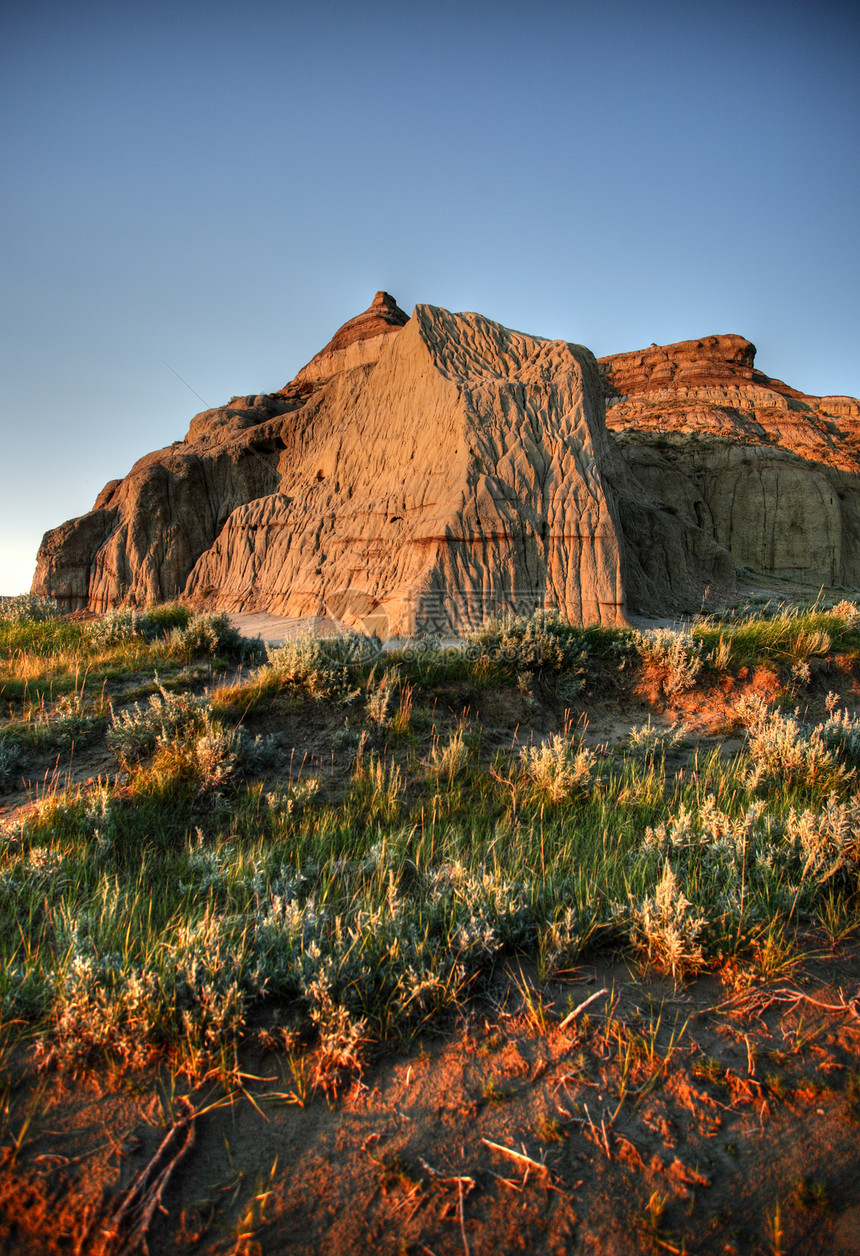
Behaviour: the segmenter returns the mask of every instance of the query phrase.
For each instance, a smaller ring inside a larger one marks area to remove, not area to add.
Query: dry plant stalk
[[[593,994],[574,1009],[565,1017],[559,1025],[559,1030],[563,1030],[576,1019],[578,1015],[588,1007],[592,1003],[604,995],[608,994],[608,988],[605,987]]]
[[[482,1137],[482,1142],[490,1149],[496,1151],[530,1170],[536,1170],[543,1176],[548,1176],[549,1171],[545,1165],[522,1153]]]

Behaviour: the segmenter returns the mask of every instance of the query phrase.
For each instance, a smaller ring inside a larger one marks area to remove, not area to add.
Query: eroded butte
[[[754,346],[739,336],[716,336],[597,360],[581,345],[522,334],[481,316],[418,304],[411,318],[383,291],[278,393],[241,397],[194,417],[184,440],[140,459],[124,479],[108,483],[90,512],[45,534],[32,591],[55,597],[64,608],[102,610],[125,602],[140,605],[185,595],[218,609],[328,618],[388,635],[457,632],[503,610],[527,614],[542,605],[575,623],[616,623],[630,611],[672,612],[696,606],[706,585],[732,585],[737,567],[833,583],[860,583],[859,404],[852,398],[810,398],[754,369]]]

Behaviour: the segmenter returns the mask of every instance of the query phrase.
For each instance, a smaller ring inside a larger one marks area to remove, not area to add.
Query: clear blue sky
[[[3,488],[0,497],[0,593],[28,588],[42,531],[87,510],[105,481],[125,474],[138,456],[181,437],[201,404],[166,363],[209,403],[279,387],[382,287],[408,310],[418,301],[482,313],[519,329],[585,343],[599,355],[718,332],[740,332],[757,343],[759,367],[809,392],[860,394],[860,7],[855,3],[585,3],[326,0],[316,3],[165,0],[7,0],[0,23],[0,150],[6,187],[0,204]]]

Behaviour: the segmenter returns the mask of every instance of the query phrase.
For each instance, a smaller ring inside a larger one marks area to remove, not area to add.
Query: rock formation
[[[194,417],[184,440],[140,460],[125,479],[107,484],[91,512],[47,533],[40,549],[33,591],[54,596],[68,609],[146,603],[184,595],[223,609],[328,617],[388,634],[457,631],[498,611],[555,607],[573,621],[615,623],[630,610],[675,610],[699,603],[705,584],[733,582],[736,565],[836,582],[860,569],[854,538],[860,534],[858,404],[850,398],[808,398],[754,370],[754,347],[740,336],[720,336],[596,360],[584,347],[520,334],[482,317],[418,305],[411,319],[382,291],[366,312],[349,321],[280,393],[243,397]]]
[[[764,573],[821,584],[860,584],[860,494],[860,404],[850,397],[809,397],[754,369],[755,347],[740,336],[716,336],[600,359],[607,405],[606,418],[632,477],[645,495],[683,519],[695,522],[731,553],[734,564]]]
[[[409,317],[388,293],[379,291],[368,309],[343,325],[328,344],[300,371],[293,382],[293,386],[300,388],[309,384],[317,386],[325,383],[341,371],[373,363],[380,357],[386,339],[409,321]]]
[[[545,604],[583,622],[615,622],[623,613],[620,543],[612,496],[601,469],[609,457],[600,378],[592,355],[576,346],[520,335],[474,314],[458,315],[421,305],[408,321],[386,294],[379,294],[368,312],[346,325],[281,394],[248,398],[195,417],[184,443],[141,459],[126,479],[105,489],[92,513],[45,536],[35,586],[72,606],[107,607],[124,598],[142,603],[187,592],[229,610],[263,609],[286,615],[320,615],[400,634],[426,628],[449,632],[504,608],[525,612]]]
[[[216,594],[225,609],[272,609],[279,613],[379,622],[380,629],[400,634],[431,626],[446,632],[483,619],[490,608],[528,610],[545,603],[586,622],[614,622],[623,614],[618,535],[612,501],[599,467],[607,452],[600,380],[592,356],[574,346],[522,336],[474,314],[455,315],[420,305],[399,335],[386,337],[375,364],[342,369],[297,413],[277,425],[286,448],[279,462],[280,491],[233,511],[213,544],[199,559],[185,584],[189,594]]]

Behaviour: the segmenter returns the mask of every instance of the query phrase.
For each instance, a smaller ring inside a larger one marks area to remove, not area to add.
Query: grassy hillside
[[[334,1071],[377,1044],[400,1041],[469,1000],[504,956],[533,961],[542,980],[596,947],[622,951],[676,978],[745,958],[767,975],[785,963],[812,921],[838,932],[856,921],[860,723],[836,691],[814,692],[852,677],[860,659],[860,616],[852,603],[831,609],[701,622],[689,632],[575,629],[548,615],[489,625],[452,650],[424,642],[391,654],[363,636],[293,642],[269,654],[237,637],[224,619],[170,607],[83,622],[9,614],[0,627],[4,707],[0,758],[6,790],[30,779],[32,802],[6,822],[0,868],[3,1021],[36,1032],[43,1052],[63,1063],[102,1056],[134,1062],[160,1051],[194,1076],[217,1062],[228,1072],[253,1009],[277,1007],[293,1034],[321,1041]],[[725,733],[739,746],[728,754],[712,730],[702,739],[665,714],[674,701],[707,709],[710,691],[731,686],[737,699]],[[657,691],[656,711],[612,744],[588,734],[589,707],[610,697],[620,710]],[[47,767],[95,758],[109,770],[75,786]],[[764,701],[749,677],[769,673],[776,701]]]
[[[63,1123],[72,1077],[103,1093],[160,1095],[170,1139],[203,1127],[227,1103],[232,1122],[271,1117],[272,1103],[304,1113],[324,1101],[334,1121],[361,1097],[362,1080],[407,1053],[406,1085],[432,1043],[460,1044],[451,1087],[473,1055],[482,1060],[477,1097],[463,1101],[464,1129],[485,1111],[493,1156],[516,1111],[533,1146],[518,1167],[559,1192],[566,1179],[546,1156],[575,1132],[615,1171],[657,1128],[644,1105],[708,1085],[713,1107],[777,1102],[803,1084],[783,1051],[771,1090],[759,1091],[748,1026],[746,1086],[718,1036],[729,1006],[749,1017],[816,1005],[819,1016],[851,1014],[850,993],[811,996],[792,985],[811,962],[847,954],[859,925],[860,613],[855,605],[740,608],[680,630],[581,630],[548,615],[491,623],[454,648],[423,640],[393,651],[364,636],[299,640],[271,650],[238,637],[226,619],[172,606],[68,620],[34,598],[5,604],[0,621],[0,958],[0,1070],[3,1076],[2,1141],[12,1194],[0,1190],[0,1236],[27,1251],[48,1251],[52,1198],[70,1201],[65,1233],[80,1249],[112,1255],[138,1249],[109,1229],[102,1195],[116,1162],[103,1158],[89,1186],[56,1165],[47,1178],[37,1167]],[[150,1178],[138,1182],[139,1247],[153,1226],[173,1251],[279,1251],[283,1236],[263,1241],[262,1174],[278,1177],[255,1133],[229,1206],[199,1172],[195,1188],[214,1201],[193,1241],[186,1204],[159,1222]],[[462,1234],[446,1248],[432,1227],[398,1249],[391,1218],[365,1250],[464,1250],[463,1177],[431,1178],[427,1156],[443,1155],[426,1132],[420,1156],[370,1157],[356,1146],[342,1182],[363,1165],[394,1210],[438,1181],[459,1182]],[[620,1192],[636,1212],[634,1250],[685,1250],[672,1209],[694,1179],[665,1186],[651,1160]],[[814,1182],[788,1184],[742,1251],[779,1251],[786,1218],[829,1217]],[[710,981],[711,1043],[678,1013]],[[540,1094],[514,1082],[538,1049],[547,1081]],[[851,1053],[839,1102],[853,1112],[860,1076]],[[800,1011],[792,1027],[799,1060],[813,1048]],[[151,1148],[165,1185],[181,1153]],[[25,1227],[15,1201],[26,1187],[39,1204]],[[700,1233],[701,1250],[721,1250],[718,1223]],[[310,1195],[328,1206],[334,1187],[321,1178]],[[230,1242],[209,1228],[230,1217]],[[618,1250],[596,1227],[596,1250]],[[586,967],[604,987],[581,988]],[[517,1043],[508,1072],[497,1065]]]

